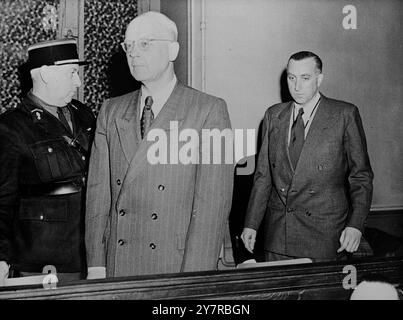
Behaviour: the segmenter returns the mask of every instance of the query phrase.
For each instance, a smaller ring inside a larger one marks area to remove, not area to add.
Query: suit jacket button
[[[48,148],[48,152],[51,153],[53,152],[53,148],[49,147]]]
[[[165,189],[164,185],[159,185],[158,188],[159,191],[163,191]]]
[[[83,156],[80,158],[84,161],[87,159],[85,158],[87,157]]]
[[[285,188],[280,188],[281,193],[282,192],[285,192]]]
[[[289,212],[289,213],[295,210],[292,208],[287,208],[287,212]]]
[[[116,180],[117,185],[121,185],[121,180],[119,179]]]
[[[121,209],[119,212],[120,217],[121,216],[124,216],[126,214],[125,210]]]
[[[153,213],[151,216],[152,219],[155,220],[159,217],[158,216],[156,213]]]
[[[318,165],[318,170],[321,171],[323,170],[323,166],[322,165]]]
[[[150,243],[149,247],[154,250],[156,247],[156,246],[154,243]]]
[[[44,216],[42,215],[41,214],[39,218],[41,219],[39,220],[44,220]]]
[[[125,242],[123,239],[119,239],[118,241],[118,245],[121,246],[122,246],[126,243]]]

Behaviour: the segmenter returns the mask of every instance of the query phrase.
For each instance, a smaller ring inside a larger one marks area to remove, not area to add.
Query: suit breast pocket
[[[42,141],[29,145],[34,160],[38,175],[43,182],[47,182],[62,178],[71,176],[73,173],[72,158],[68,151],[68,147],[65,141],[60,139],[54,139]]]

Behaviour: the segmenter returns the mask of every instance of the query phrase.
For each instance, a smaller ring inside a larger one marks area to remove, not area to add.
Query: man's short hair
[[[151,11],[144,13],[133,19],[132,22],[140,18],[144,18],[153,20],[156,23],[161,27],[168,31],[171,34],[174,41],[177,41],[178,37],[178,30],[176,24],[170,19],[165,15],[159,12]]]
[[[312,52],[308,51],[300,51],[291,55],[288,61],[292,60],[299,61],[308,58],[313,58],[315,61],[317,69],[322,73],[322,61],[319,56]]]

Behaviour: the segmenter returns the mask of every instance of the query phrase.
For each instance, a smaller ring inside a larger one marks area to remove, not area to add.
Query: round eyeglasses
[[[143,38],[136,41],[126,42],[122,42],[121,45],[123,49],[125,52],[130,54],[134,48],[135,47],[139,50],[143,51],[147,51],[149,48],[151,43],[157,41],[174,42],[173,40],[163,39],[149,39]]]

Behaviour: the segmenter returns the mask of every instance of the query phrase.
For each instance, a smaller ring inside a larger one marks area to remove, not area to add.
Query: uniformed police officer
[[[79,66],[87,62],[78,60],[76,41],[69,39],[38,43],[28,48],[28,62],[34,87],[18,107],[0,116],[0,285],[8,275],[10,266],[22,276],[42,273],[44,266],[50,265],[55,267],[59,280],[75,280],[83,277],[86,267],[85,263],[83,197],[87,158],[95,119],[91,110],[73,98],[81,82],[78,74]]]

